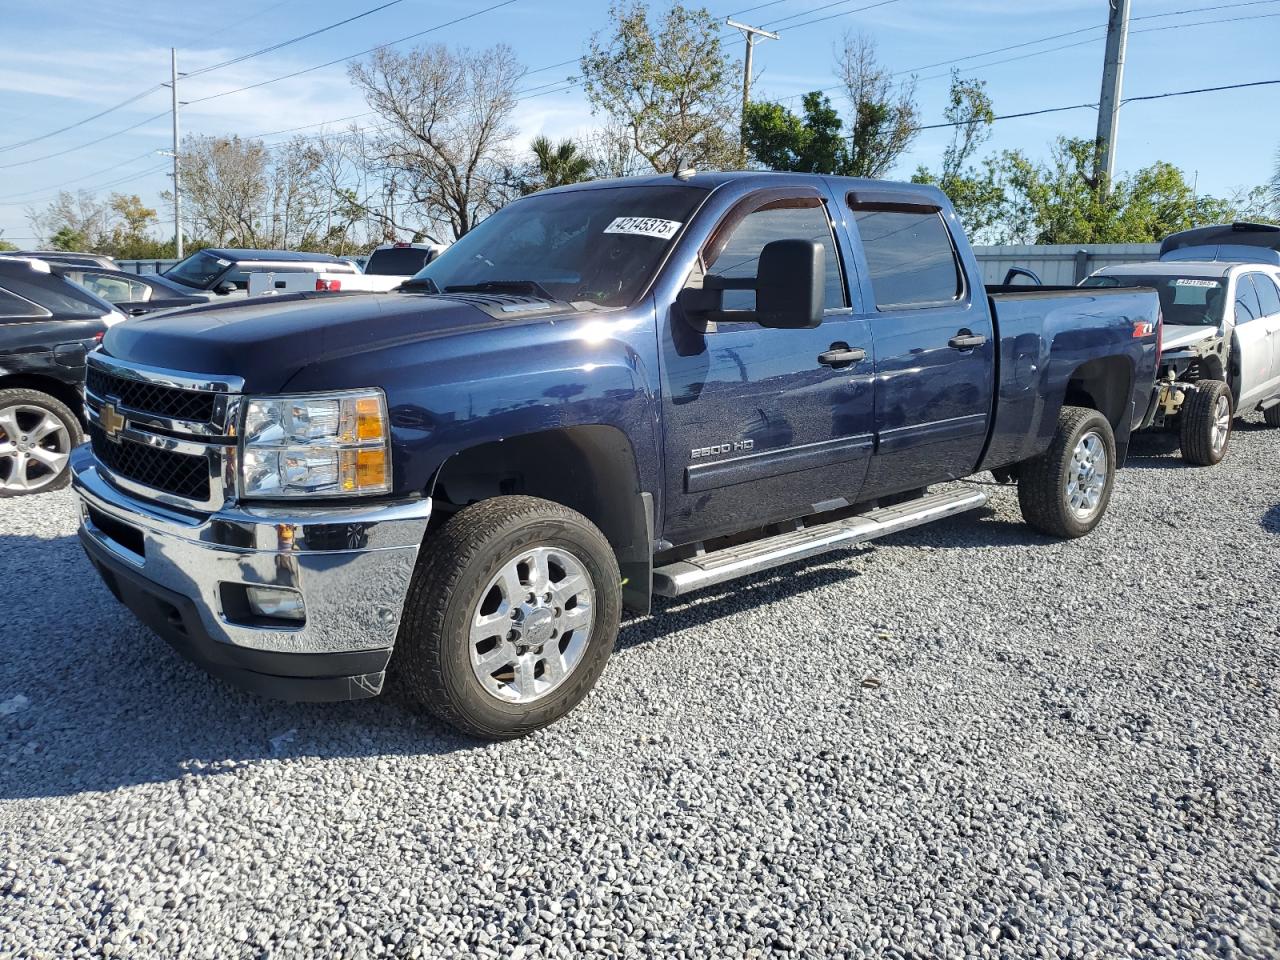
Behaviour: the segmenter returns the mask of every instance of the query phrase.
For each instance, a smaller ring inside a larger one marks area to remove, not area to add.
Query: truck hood
[[[103,340],[103,350],[114,358],[181,372],[242,377],[247,392],[279,392],[303,367],[402,344],[491,327],[534,316],[541,320],[558,316],[573,308],[514,297],[520,303],[495,306],[493,297],[438,296],[421,293],[303,294],[204,305],[137,318],[114,326]]]
[[[1165,353],[1185,348],[1217,336],[1219,329],[1215,326],[1186,326],[1165,324],[1163,332],[1163,349]]]

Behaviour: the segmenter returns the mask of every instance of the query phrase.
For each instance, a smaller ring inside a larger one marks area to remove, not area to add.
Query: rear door
[[[920,195],[905,195],[902,201],[878,191],[869,195],[849,194],[850,229],[858,239],[865,303],[875,349],[875,450],[861,498],[866,499],[966,476],[975,470],[985,445],[993,397],[995,343],[984,286],[967,276],[952,230],[958,228],[939,207],[915,202]]]
[[[711,233],[699,256],[704,273],[738,278],[753,277],[764,245],[779,239],[817,240],[826,248],[826,312],[822,323],[814,329],[770,329],[750,322],[720,322],[714,331],[699,332],[675,310],[662,344],[664,424],[668,496],[664,536],[674,544],[686,543],[806,514],[842,498],[852,502],[862,484],[872,444],[872,356],[868,322],[852,312],[842,262],[834,236],[828,196],[813,188],[800,186],[756,191],[735,204]],[[754,291],[725,291],[725,310],[752,310]]]
[[[1239,273],[1235,279],[1232,306],[1234,325],[1234,338],[1240,373],[1239,396],[1235,397],[1237,410],[1253,406],[1265,398],[1272,379],[1273,355],[1272,342],[1251,273]]]
[[[1280,291],[1273,275],[1269,273],[1258,272],[1251,275],[1258,298],[1261,316],[1259,322],[1265,326],[1271,349],[1271,364],[1270,375],[1262,399],[1270,399],[1280,393]]]

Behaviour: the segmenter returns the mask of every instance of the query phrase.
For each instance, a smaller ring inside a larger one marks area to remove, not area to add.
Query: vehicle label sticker
[[[660,239],[670,239],[678,230],[682,226],[682,222],[656,218],[628,216],[615,218],[604,230],[604,234],[615,234],[652,237]]]
[[[1213,288],[1220,286],[1219,282],[1215,280],[1208,280],[1184,278],[1179,278],[1175,280],[1175,285],[1179,286]]]

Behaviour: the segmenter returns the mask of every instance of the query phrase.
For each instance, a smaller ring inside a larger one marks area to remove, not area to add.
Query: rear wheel
[[[1280,404],[1267,408],[1264,412],[1264,420],[1267,425],[1271,427],[1280,427]]]
[[[400,679],[410,694],[432,712],[464,732],[492,740],[522,736],[569,713],[595,685],[612,651],[619,625],[622,592],[615,554],[603,534],[584,516],[559,504],[531,497],[515,496],[493,498],[465,508],[428,539],[411,585],[396,648]]]
[[[1234,411],[1230,388],[1224,381],[1206,380],[1197,382],[1195,390],[1184,400],[1180,420],[1180,446],[1184,460],[1194,465],[1207,466],[1217,465],[1225,456],[1230,443]]]
[[[71,451],[83,438],[76,415],[60,401],[39,391],[19,388],[0,390],[0,499],[62,489],[69,481],[68,463]]]
[[[1086,535],[1100,522],[1106,511],[1112,491],[1117,461],[1114,435],[1110,424],[1102,414],[1092,409],[1064,406],[1059,415],[1058,428],[1049,448],[1041,455],[1021,464],[1018,484],[1019,502],[1024,518],[1029,525],[1052,536],[1071,539]]]

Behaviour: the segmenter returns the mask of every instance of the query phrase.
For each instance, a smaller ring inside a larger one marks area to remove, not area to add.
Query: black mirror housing
[[[763,248],[759,261],[756,283],[756,322],[767,328],[815,328],[821,324],[825,308],[825,249],[822,244],[811,240],[785,239],[771,242]]]
[[[235,283],[231,281],[224,281],[215,287],[215,292],[219,295],[228,295],[234,292],[238,289]]]

